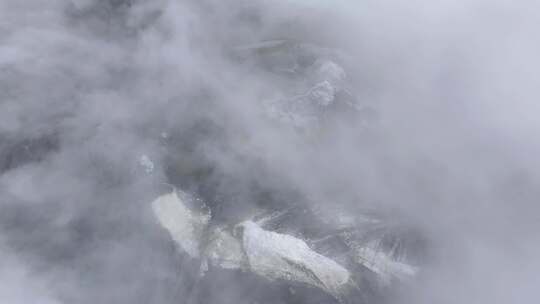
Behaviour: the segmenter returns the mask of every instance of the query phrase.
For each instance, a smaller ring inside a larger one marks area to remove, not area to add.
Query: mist
[[[201,198],[213,211],[215,223],[234,223],[246,219],[262,205],[280,206],[289,202],[322,210],[331,218],[337,211],[352,214],[373,210],[419,231],[427,245],[421,260],[422,272],[412,283],[391,292],[385,301],[392,303],[536,303],[536,289],[540,284],[540,158],[538,85],[540,68],[539,5],[533,1],[416,1],[184,0],[4,0],[0,2],[0,278],[0,303],[185,303],[193,284],[193,266],[180,256],[151,213],[150,201],[175,187]],[[363,112],[360,119],[346,110],[331,114],[322,126],[296,127],[268,118],[264,105],[299,89],[287,78],[276,77],[268,67],[247,55],[252,44],[283,39],[318,46],[345,69],[347,84]],[[247,303],[256,292],[259,303],[294,303],[284,296],[276,298],[272,288],[253,287],[248,279],[232,283],[226,278],[217,278],[200,303]]]

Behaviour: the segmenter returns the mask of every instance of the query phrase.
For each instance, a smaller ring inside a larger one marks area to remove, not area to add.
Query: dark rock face
[[[48,155],[57,151],[60,147],[60,140],[59,135],[54,133],[50,135],[45,135],[33,138],[7,138],[0,141],[0,173],[9,170],[22,166],[28,163],[43,161]]]

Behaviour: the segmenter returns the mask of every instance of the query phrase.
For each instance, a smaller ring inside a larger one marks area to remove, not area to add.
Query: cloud
[[[220,222],[235,222],[265,203],[299,202],[354,212],[367,208],[381,210],[418,228],[432,240],[432,257],[426,264],[419,284],[398,297],[396,302],[532,303],[535,295],[538,242],[539,153],[535,71],[539,68],[536,5],[531,0],[518,5],[509,1],[410,1],[406,3],[371,1],[142,1],[78,1],[4,0],[0,5],[0,233],[3,240],[1,282],[0,297],[11,303],[95,303],[172,303],[188,292],[191,278],[187,271],[179,274],[177,265],[184,265],[151,215],[149,204],[169,183],[200,196],[220,212]],[[279,39],[298,42],[303,50],[316,46],[343,66],[351,89],[360,105],[375,109],[380,119],[368,128],[337,113],[325,127],[306,133],[266,118],[263,102],[304,92],[305,80],[274,76],[264,60],[246,59],[237,53],[238,47]],[[142,156],[154,165],[151,173],[139,164]]]

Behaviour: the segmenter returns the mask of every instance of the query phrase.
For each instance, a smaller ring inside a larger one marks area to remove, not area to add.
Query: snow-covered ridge
[[[247,221],[239,225],[243,228],[243,243],[245,251],[249,261],[250,268],[253,272],[272,279],[282,279],[299,282],[318,287],[337,297],[338,297],[341,289],[349,282],[350,276],[349,271],[331,259],[315,252],[302,240],[289,235],[264,230],[252,221]]]
[[[158,197],[152,204],[153,211],[159,222],[169,233],[178,246],[190,256],[201,260],[201,273],[204,274],[209,264],[227,269],[242,269],[250,271],[271,280],[279,279],[302,283],[319,288],[338,298],[341,290],[349,283],[351,277],[348,270],[329,258],[315,252],[301,239],[288,235],[265,230],[253,221],[245,221],[235,227],[235,231],[243,231],[233,234],[225,229],[217,227],[208,229],[210,214],[199,214],[189,209],[175,191]]]
[[[389,251],[383,248],[380,237],[366,242],[361,236],[349,231],[348,225],[353,225],[350,229],[361,229],[360,234],[369,232],[362,227],[373,222],[380,226],[378,221],[368,220],[360,218],[348,219],[337,232],[329,231],[329,237],[318,241],[322,242],[333,237],[342,238],[347,245],[348,250],[340,253],[327,252],[323,254],[310,247],[306,241],[298,237],[265,229],[268,223],[277,220],[291,210],[276,211],[270,214],[254,216],[260,220],[250,219],[236,224],[232,223],[225,226],[209,225],[211,218],[209,213],[199,212],[189,209],[196,202],[201,202],[180,191],[159,196],[152,204],[153,211],[161,226],[167,230],[179,249],[200,262],[200,275],[204,275],[210,266],[226,269],[235,269],[254,273],[271,281],[280,280],[304,284],[321,289],[340,301],[352,290],[360,288],[356,283],[358,276],[347,268],[354,264],[361,265],[372,273],[375,282],[380,283],[382,287],[388,286],[395,281],[406,280],[415,276],[419,269],[406,263],[403,256],[394,254],[395,248]],[[339,263],[334,258],[339,259]]]
[[[203,235],[203,231],[206,227],[210,219],[210,214],[201,214],[191,211],[179,197],[175,190],[171,193],[163,195],[152,202],[152,207],[155,215],[163,227],[168,231],[172,238],[180,248],[194,258],[200,257],[200,242]]]

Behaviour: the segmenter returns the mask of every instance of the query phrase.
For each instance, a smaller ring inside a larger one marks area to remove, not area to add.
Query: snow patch
[[[199,214],[192,211],[186,206],[185,201],[188,199],[186,194],[182,193],[183,199],[178,196],[176,190],[171,193],[163,195],[152,202],[153,211],[162,227],[166,229],[179,247],[189,255],[194,258],[200,257],[200,241],[206,228],[210,219],[210,214]]]
[[[365,246],[354,250],[354,257],[355,261],[369,269],[378,275],[382,284],[387,285],[391,283],[393,279],[403,280],[404,279],[415,276],[418,271],[416,267],[397,261],[389,256],[389,255],[382,250],[377,249],[376,243],[369,243]]]
[[[350,274],[346,269],[331,259],[317,253],[308,247],[308,245],[302,240],[292,236],[264,230],[252,221],[246,221],[239,225],[243,230],[243,243],[245,252],[247,256],[250,268],[255,273],[270,279],[281,279],[300,282],[320,288],[337,297],[344,286],[349,282]]]
[[[144,168],[145,172],[148,174],[154,173],[153,172],[155,168],[154,164],[151,160],[147,155],[142,155],[139,159],[139,165]]]

